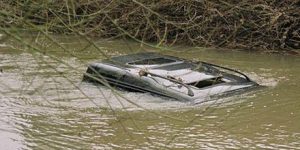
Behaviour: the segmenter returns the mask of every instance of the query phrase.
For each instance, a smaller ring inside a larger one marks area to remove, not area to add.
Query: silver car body
[[[209,99],[238,93],[247,91],[259,85],[248,78],[245,74],[235,70],[204,62],[195,62],[175,57],[157,54],[158,53],[139,53],[137,54],[133,54],[115,57],[103,61],[90,64],[84,76],[84,81],[100,82],[105,81],[112,85],[126,89],[130,91],[149,92],[155,94],[172,98],[183,101],[193,101],[197,100],[199,102]]]

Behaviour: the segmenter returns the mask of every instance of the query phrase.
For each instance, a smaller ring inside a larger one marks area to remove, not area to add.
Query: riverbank
[[[98,1],[94,0],[90,1],[82,0],[80,2],[70,1],[43,1],[39,2],[29,1],[24,2],[6,1],[0,1],[1,29],[14,27],[41,30],[47,33],[50,32],[67,34],[78,34],[93,37],[116,38],[130,38],[140,42],[149,42],[154,43],[158,46],[171,46],[175,44],[181,44],[195,46],[255,50],[293,54],[298,54],[300,47],[300,2],[292,0],[281,2],[273,0],[268,1],[256,0],[237,1],[231,0],[224,1],[218,0],[204,1],[187,1],[183,0],[175,1],[129,1]]]

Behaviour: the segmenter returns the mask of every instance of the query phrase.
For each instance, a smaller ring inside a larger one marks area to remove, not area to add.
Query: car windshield
[[[160,57],[158,58],[144,59],[131,62],[127,63],[130,65],[156,65],[165,64],[169,63],[176,62],[176,60],[165,58]]]

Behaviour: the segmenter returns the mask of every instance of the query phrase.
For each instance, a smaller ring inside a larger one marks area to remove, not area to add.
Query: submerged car
[[[156,53],[139,53],[133,54],[115,57],[98,62],[90,64],[83,78],[83,81],[96,82],[103,84],[112,85],[131,91],[146,92],[158,95],[172,98],[183,101],[193,101],[197,100],[199,102],[209,99],[244,92],[259,86],[256,82],[252,81],[248,76],[236,70],[200,61],[193,61],[170,56],[163,55]]]

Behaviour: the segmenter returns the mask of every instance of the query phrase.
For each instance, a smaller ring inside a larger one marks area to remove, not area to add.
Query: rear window
[[[134,65],[157,65],[169,63],[176,62],[176,60],[165,58],[152,58],[150,59],[145,59],[132,62],[131,62],[127,64]]]

